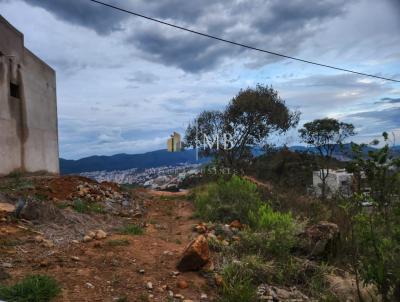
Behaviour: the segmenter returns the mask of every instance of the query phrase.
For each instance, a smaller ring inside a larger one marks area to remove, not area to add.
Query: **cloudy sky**
[[[278,91],[289,107],[302,111],[300,125],[315,118],[332,117],[355,124],[358,132],[357,141],[369,141],[385,130],[400,134],[400,84],[321,68],[252,51],[183,32],[100,6],[87,0],[0,0],[0,13],[25,35],[25,45],[52,66],[57,73],[60,156],[71,159],[92,155],[109,155],[117,153],[138,153],[164,148],[166,139],[172,131],[183,132],[188,123],[203,109],[221,109],[240,89],[260,83],[271,85]],[[238,42],[315,61],[373,74],[400,79],[400,0],[237,0],[233,1],[197,0],[140,1],[136,0],[103,0],[109,3],[143,14]],[[278,140],[282,143],[298,144],[295,130]]]

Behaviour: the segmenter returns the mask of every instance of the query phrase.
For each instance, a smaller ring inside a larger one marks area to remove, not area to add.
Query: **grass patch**
[[[135,224],[128,224],[130,225],[126,225],[119,230],[120,233],[126,235],[142,235],[144,234],[144,230],[143,227]]]
[[[72,207],[73,207],[74,210],[80,213],[97,213],[101,214],[105,213],[105,211],[103,205],[96,203],[89,203],[81,199],[75,199]]]
[[[46,302],[50,301],[54,298],[60,293],[61,289],[56,280],[51,277],[43,275],[31,275],[26,277],[22,280],[14,285],[8,286],[4,286],[0,285],[0,299],[4,299],[5,301],[20,302]]]
[[[222,275],[224,282],[222,288],[219,293],[219,297],[218,302],[251,302],[256,301],[256,286],[252,283],[252,279],[241,271],[240,268],[234,265],[229,264],[224,267],[222,271]]]
[[[111,240],[107,241],[107,245],[115,247],[116,246],[126,246],[130,244],[130,241],[126,239],[114,239],[116,240]]]
[[[23,174],[19,172],[14,172],[5,177],[4,180],[0,185],[0,191],[21,191],[29,189],[34,189],[34,183],[29,179],[23,176]]]
[[[209,183],[195,192],[194,204],[195,204],[197,216],[208,221],[219,221],[228,223],[238,218],[243,223],[249,223],[248,213],[251,211],[257,211],[262,202],[259,194],[256,185],[251,182],[234,175],[229,180],[221,179],[216,182]]]

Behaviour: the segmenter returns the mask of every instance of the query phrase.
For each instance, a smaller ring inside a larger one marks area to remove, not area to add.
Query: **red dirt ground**
[[[146,224],[144,235],[120,235],[115,232],[102,240],[96,240],[86,243],[72,243],[62,247],[46,247],[42,244],[35,241],[36,233],[18,228],[16,222],[0,222],[0,264],[7,264],[4,270],[12,276],[5,283],[13,283],[20,279],[28,274],[44,274],[55,277],[62,286],[62,294],[54,301],[116,301],[121,297],[127,297],[126,301],[168,301],[168,289],[172,290],[176,294],[181,294],[187,299],[199,302],[201,293],[206,293],[211,301],[213,294],[213,288],[207,285],[207,280],[198,272],[181,273],[176,278],[170,273],[177,271],[175,267],[184,248],[195,236],[191,227],[199,221],[192,219],[193,209],[192,204],[187,201],[184,194],[144,192],[139,193],[146,197],[144,204],[147,210],[147,215],[143,218],[134,220],[127,218],[117,218]],[[59,187],[55,179],[51,190],[53,197],[62,198],[64,194],[68,194],[69,187],[63,182],[64,191],[57,197],[55,188]],[[129,239],[129,245],[123,246],[109,246],[108,241],[118,239]],[[179,289],[176,282],[181,279],[187,281],[190,286],[186,289]],[[145,284],[150,281],[153,285],[153,290],[147,290]],[[78,261],[70,257],[79,257]],[[77,185],[71,182],[71,187]],[[76,181],[71,177],[70,182]],[[143,269],[145,273],[138,273]],[[149,299],[149,294],[154,297]]]

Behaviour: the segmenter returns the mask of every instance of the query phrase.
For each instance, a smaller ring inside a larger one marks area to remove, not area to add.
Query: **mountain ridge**
[[[69,160],[60,158],[60,168],[61,174],[68,174],[98,171],[105,171],[126,170],[135,168],[140,169],[153,168],[163,166],[172,166],[185,163],[190,164],[210,162],[210,158],[200,158],[196,161],[196,150],[192,149],[184,150],[180,152],[169,152],[165,149],[164,149],[137,154],[131,154],[121,153],[109,156],[103,155],[96,155],[83,158],[76,160]],[[343,151],[337,146],[333,156],[340,160],[347,160],[351,158],[351,143],[343,145]],[[297,152],[308,152],[315,153],[317,152],[315,148],[298,145],[287,147],[291,150]],[[400,146],[394,146],[393,149],[396,154],[400,154]],[[366,147],[364,151],[366,155],[368,151],[376,149],[372,147]],[[261,150],[257,150],[256,155],[260,155]]]

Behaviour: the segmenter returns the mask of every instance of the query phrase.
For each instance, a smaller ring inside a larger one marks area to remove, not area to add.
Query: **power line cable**
[[[299,58],[275,52],[259,48],[236,42],[215,36],[190,29],[170,23],[163,21],[144,15],[106,3],[96,0],[87,0],[122,12],[123,12],[142,18],[161,24],[181,30],[212,39],[223,42],[253,50],[289,59],[305,63],[327,68],[346,72],[355,74],[379,79],[393,82],[400,83],[400,80],[374,75],[334,66],[320,63]]]

